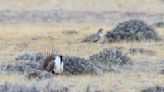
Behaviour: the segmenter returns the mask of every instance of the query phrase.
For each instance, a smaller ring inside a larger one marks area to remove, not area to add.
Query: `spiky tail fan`
[[[40,69],[42,69],[42,70],[47,70],[48,72],[51,72],[53,70],[54,64],[52,64],[51,62],[54,60],[55,56],[59,53],[54,51],[53,49],[52,51],[49,51],[45,53],[44,56],[42,56],[42,59],[41,62],[39,62],[39,65],[40,65]],[[51,63],[51,64],[50,63]]]

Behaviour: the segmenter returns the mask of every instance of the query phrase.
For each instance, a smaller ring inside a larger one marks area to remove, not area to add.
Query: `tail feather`
[[[52,70],[47,70],[47,67],[49,63],[53,60],[57,53],[54,51],[48,51],[46,52],[45,53],[43,57],[42,55],[42,58],[40,62],[39,63],[40,67],[45,70],[50,71],[48,72],[52,71],[53,68],[50,69]]]

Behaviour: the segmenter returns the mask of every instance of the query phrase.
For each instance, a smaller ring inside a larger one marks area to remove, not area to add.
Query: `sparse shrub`
[[[161,70],[161,74],[164,74],[164,70]]]
[[[50,78],[52,74],[47,72],[47,71],[38,70],[34,69],[29,70],[31,71],[26,71],[25,73],[25,77],[29,79],[34,79],[32,78],[41,79],[46,79]]]
[[[108,71],[112,70],[111,66],[114,65],[122,65],[129,64],[131,63],[131,59],[120,50],[118,49],[104,49],[103,51],[97,54],[92,55],[89,60],[86,60],[86,59],[74,56],[63,56],[64,67],[64,71],[63,74],[68,75],[86,74],[98,74],[103,72],[104,71]],[[38,53],[40,54],[31,54],[33,55],[27,54],[23,54],[22,56],[20,55],[16,58],[17,62],[15,62],[15,65],[3,65],[1,68],[1,70],[9,72],[18,72],[22,73],[29,79],[35,78],[42,79],[50,78],[51,73],[50,73],[46,71],[41,69],[39,65],[39,61],[42,59],[43,55],[43,54]]]
[[[160,21],[162,22],[158,22],[153,25],[156,27],[164,27],[164,22]]]
[[[86,60],[83,58],[72,56],[65,56],[63,57],[64,67],[64,74],[77,74],[92,73],[96,73],[96,71],[99,71],[100,72],[97,67],[92,64],[87,60]],[[34,61],[40,61],[42,59],[43,55],[44,54],[38,53],[36,54],[26,54],[20,55],[16,58],[17,62],[18,60],[22,60],[33,61],[33,64],[35,65],[31,65],[31,67],[33,66],[32,70],[33,69],[35,68],[36,70],[38,67],[37,63],[34,63]]]
[[[100,73],[101,71],[101,70],[89,61],[84,59],[84,58],[77,57],[73,56],[72,57],[70,56],[66,56],[63,58],[64,64],[64,72],[67,74],[79,74],[94,73]]]
[[[42,58],[43,54],[38,53],[36,54],[31,54],[33,55],[28,54],[24,54],[21,56],[20,54],[17,58],[16,56],[17,63],[16,61],[15,64],[2,65],[1,68],[1,70],[7,72],[7,73],[16,72],[21,72],[19,73],[26,75],[24,76],[28,78],[29,79],[36,78],[41,79],[45,79],[50,78],[51,73],[50,73],[46,71],[41,69],[39,63],[39,62]],[[83,58],[72,56],[65,56],[63,57],[64,67],[64,72],[63,74],[77,75],[78,74],[97,74],[102,72],[99,68],[90,62],[91,61],[86,60]]]
[[[66,30],[62,32],[63,34],[68,35],[72,35],[77,34],[79,33],[75,30]]]
[[[33,40],[39,40],[43,39],[54,40],[54,37],[50,35],[43,35],[41,36],[35,36],[30,39]]]
[[[19,72],[23,73],[29,70],[30,69],[39,69],[39,66],[38,65],[34,63],[24,62],[20,62],[18,63],[5,65],[1,65],[1,71],[14,72]]]
[[[8,73],[15,72],[15,66],[13,64],[10,64],[6,65],[1,65],[0,67],[0,71],[3,72],[4,71]]]
[[[155,40],[159,40],[160,38],[158,34],[156,33],[155,29],[147,24],[143,21],[142,20],[132,19],[133,20],[126,21],[122,23],[119,23],[111,32],[107,32],[106,37],[107,41],[112,42],[125,40],[126,41],[132,41],[136,40],[143,41]]]
[[[129,51],[130,55],[131,54],[144,53],[145,54],[154,55],[156,53],[154,52],[153,51],[142,48],[130,48]]]
[[[20,55],[14,59],[17,61],[23,60],[26,61],[40,61],[42,58],[43,54],[41,53],[37,53],[31,54],[25,53],[21,55]]]
[[[164,87],[158,86],[154,86],[156,87],[151,87],[143,90],[140,92],[164,92]]]
[[[98,88],[98,86],[94,86],[88,85],[86,89],[86,92],[105,92],[103,90]]]
[[[15,72],[25,75],[26,78],[30,79],[34,78],[41,79],[45,79],[50,78],[51,73],[47,72],[48,71],[41,70],[38,64],[34,62],[26,62],[20,61],[14,64],[2,65],[1,66],[1,71],[8,73],[15,73]]]
[[[111,49],[113,48],[108,48],[110,49],[105,49],[101,52],[98,53],[91,56],[90,55],[90,60],[96,65],[105,71],[109,71],[113,69],[112,68],[111,66],[116,65],[120,65],[120,66],[128,64],[132,64],[132,60],[125,54],[120,50],[115,48]]]
[[[57,83],[48,81],[46,82],[43,84],[41,84],[45,86],[43,87],[38,85],[38,83],[36,83],[32,85],[28,85],[22,84],[23,85],[19,84],[14,84],[14,85],[7,82],[6,82],[2,85],[0,85],[0,92],[70,92],[68,87],[63,85],[58,85]]]

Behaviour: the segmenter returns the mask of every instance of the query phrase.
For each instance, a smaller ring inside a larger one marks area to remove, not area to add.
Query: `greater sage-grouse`
[[[41,60],[40,65],[42,69],[52,73],[54,74],[58,74],[56,75],[61,74],[62,74],[63,70],[64,63],[63,62],[63,56],[61,55],[56,54],[58,53],[52,52],[47,52],[42,58],[42,62]]]
[[[103,29],[101,29],[103,28],[99,29],[97,33],[87,36],[84,40],[81,41],[83,42],[95,42],[99,41],[102,37],[102,33]]]

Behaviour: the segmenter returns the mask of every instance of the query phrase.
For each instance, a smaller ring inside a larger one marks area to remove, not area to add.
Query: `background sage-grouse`
[[[103,30],[104,29],[100,28],[97,33],[87,36],[84,40],[81,41],[84,42],[95,42],[99,41],[102,37],[102,34]]]

